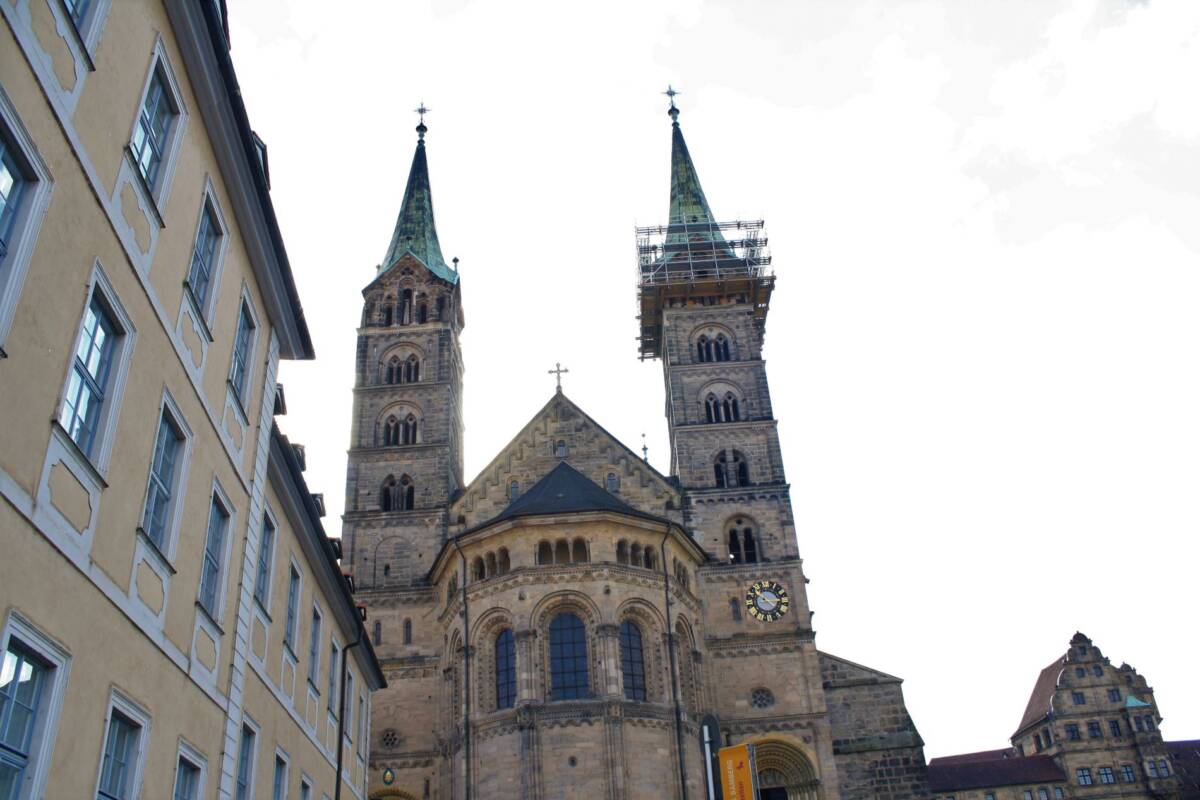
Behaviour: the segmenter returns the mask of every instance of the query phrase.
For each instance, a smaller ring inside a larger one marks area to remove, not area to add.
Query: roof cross
[[[419,122],[423,123],[423,119],[425,114],[432,110],[427,108],[422,101],[419,106],[412,111],[419,114]]]
[[[562,393],[561,377],[563,373],[568,373],[569,369],[562,368],[560,363],[556,361],[556,368],[552,370],[548,370],[546,374],[552,374],[556,375],[556,393]]]

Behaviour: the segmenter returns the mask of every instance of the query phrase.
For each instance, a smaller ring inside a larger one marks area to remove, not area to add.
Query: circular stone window
[[[395,748],[399,743],[399,737],[397,731],[391,727],[383,731],[381,737],[381,743],[386,748]]]
[[[759,687],[753,690],[751,696],[751,703],[754,708],[764,709],[773,706],[775,702],[774,694],[768,689]]]

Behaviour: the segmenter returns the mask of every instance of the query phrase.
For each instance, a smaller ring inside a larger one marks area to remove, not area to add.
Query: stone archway
[[[813,764],[802,751],[784,741],[776,740],[755,741],[754,750],[760,788],[760,800],[817,800],[820,796],[818,778]]]
[[[370,795],[371,800],[417,800],[417,796],[402,790],[393,788],[385,788],[387,789],[378,790]]]

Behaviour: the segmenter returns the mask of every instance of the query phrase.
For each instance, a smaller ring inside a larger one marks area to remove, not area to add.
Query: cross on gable
[[[546,371],[549,374],[554,374],[556,377],[556,392],[561,394],[562,390],[561,377],[563,373],[568,373],[570,369],[562,368],[561,363],[557,362],[555,369]]]

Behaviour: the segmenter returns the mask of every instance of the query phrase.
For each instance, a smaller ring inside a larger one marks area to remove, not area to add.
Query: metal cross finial
[[[422,100],[419,107],[413,110],[414,112],[419,114],[419,122],[423,124],[423,119],[425,114],[429,112],[432,109],[426,108]]]
[[[419,123],[416,129],[419,138],[419,142],[423,143],[424,136],[428,129],[424,122],[424,115],[431,110],[426,107],[422,101],[418,108],[414,109],[414,112],[419,114]]]
[[[670,101],[671,108],[675,108],[674,97],[682,93],[680,91],[676,90],[669,84],[667,91],[663,92],[663,94],[669,97]]]
[[[562,374],[569,372],[569,369],[562,368],[560,363],[556,361],[556,369],[547,371],[550,374],[555,374],[557,383],[556,388],[557,394],[562,392],[561,378]]]
[[[642,443],[643,460],[648,463],[648,448],[646,444],[646,433],[641,433],[643,445]]]

